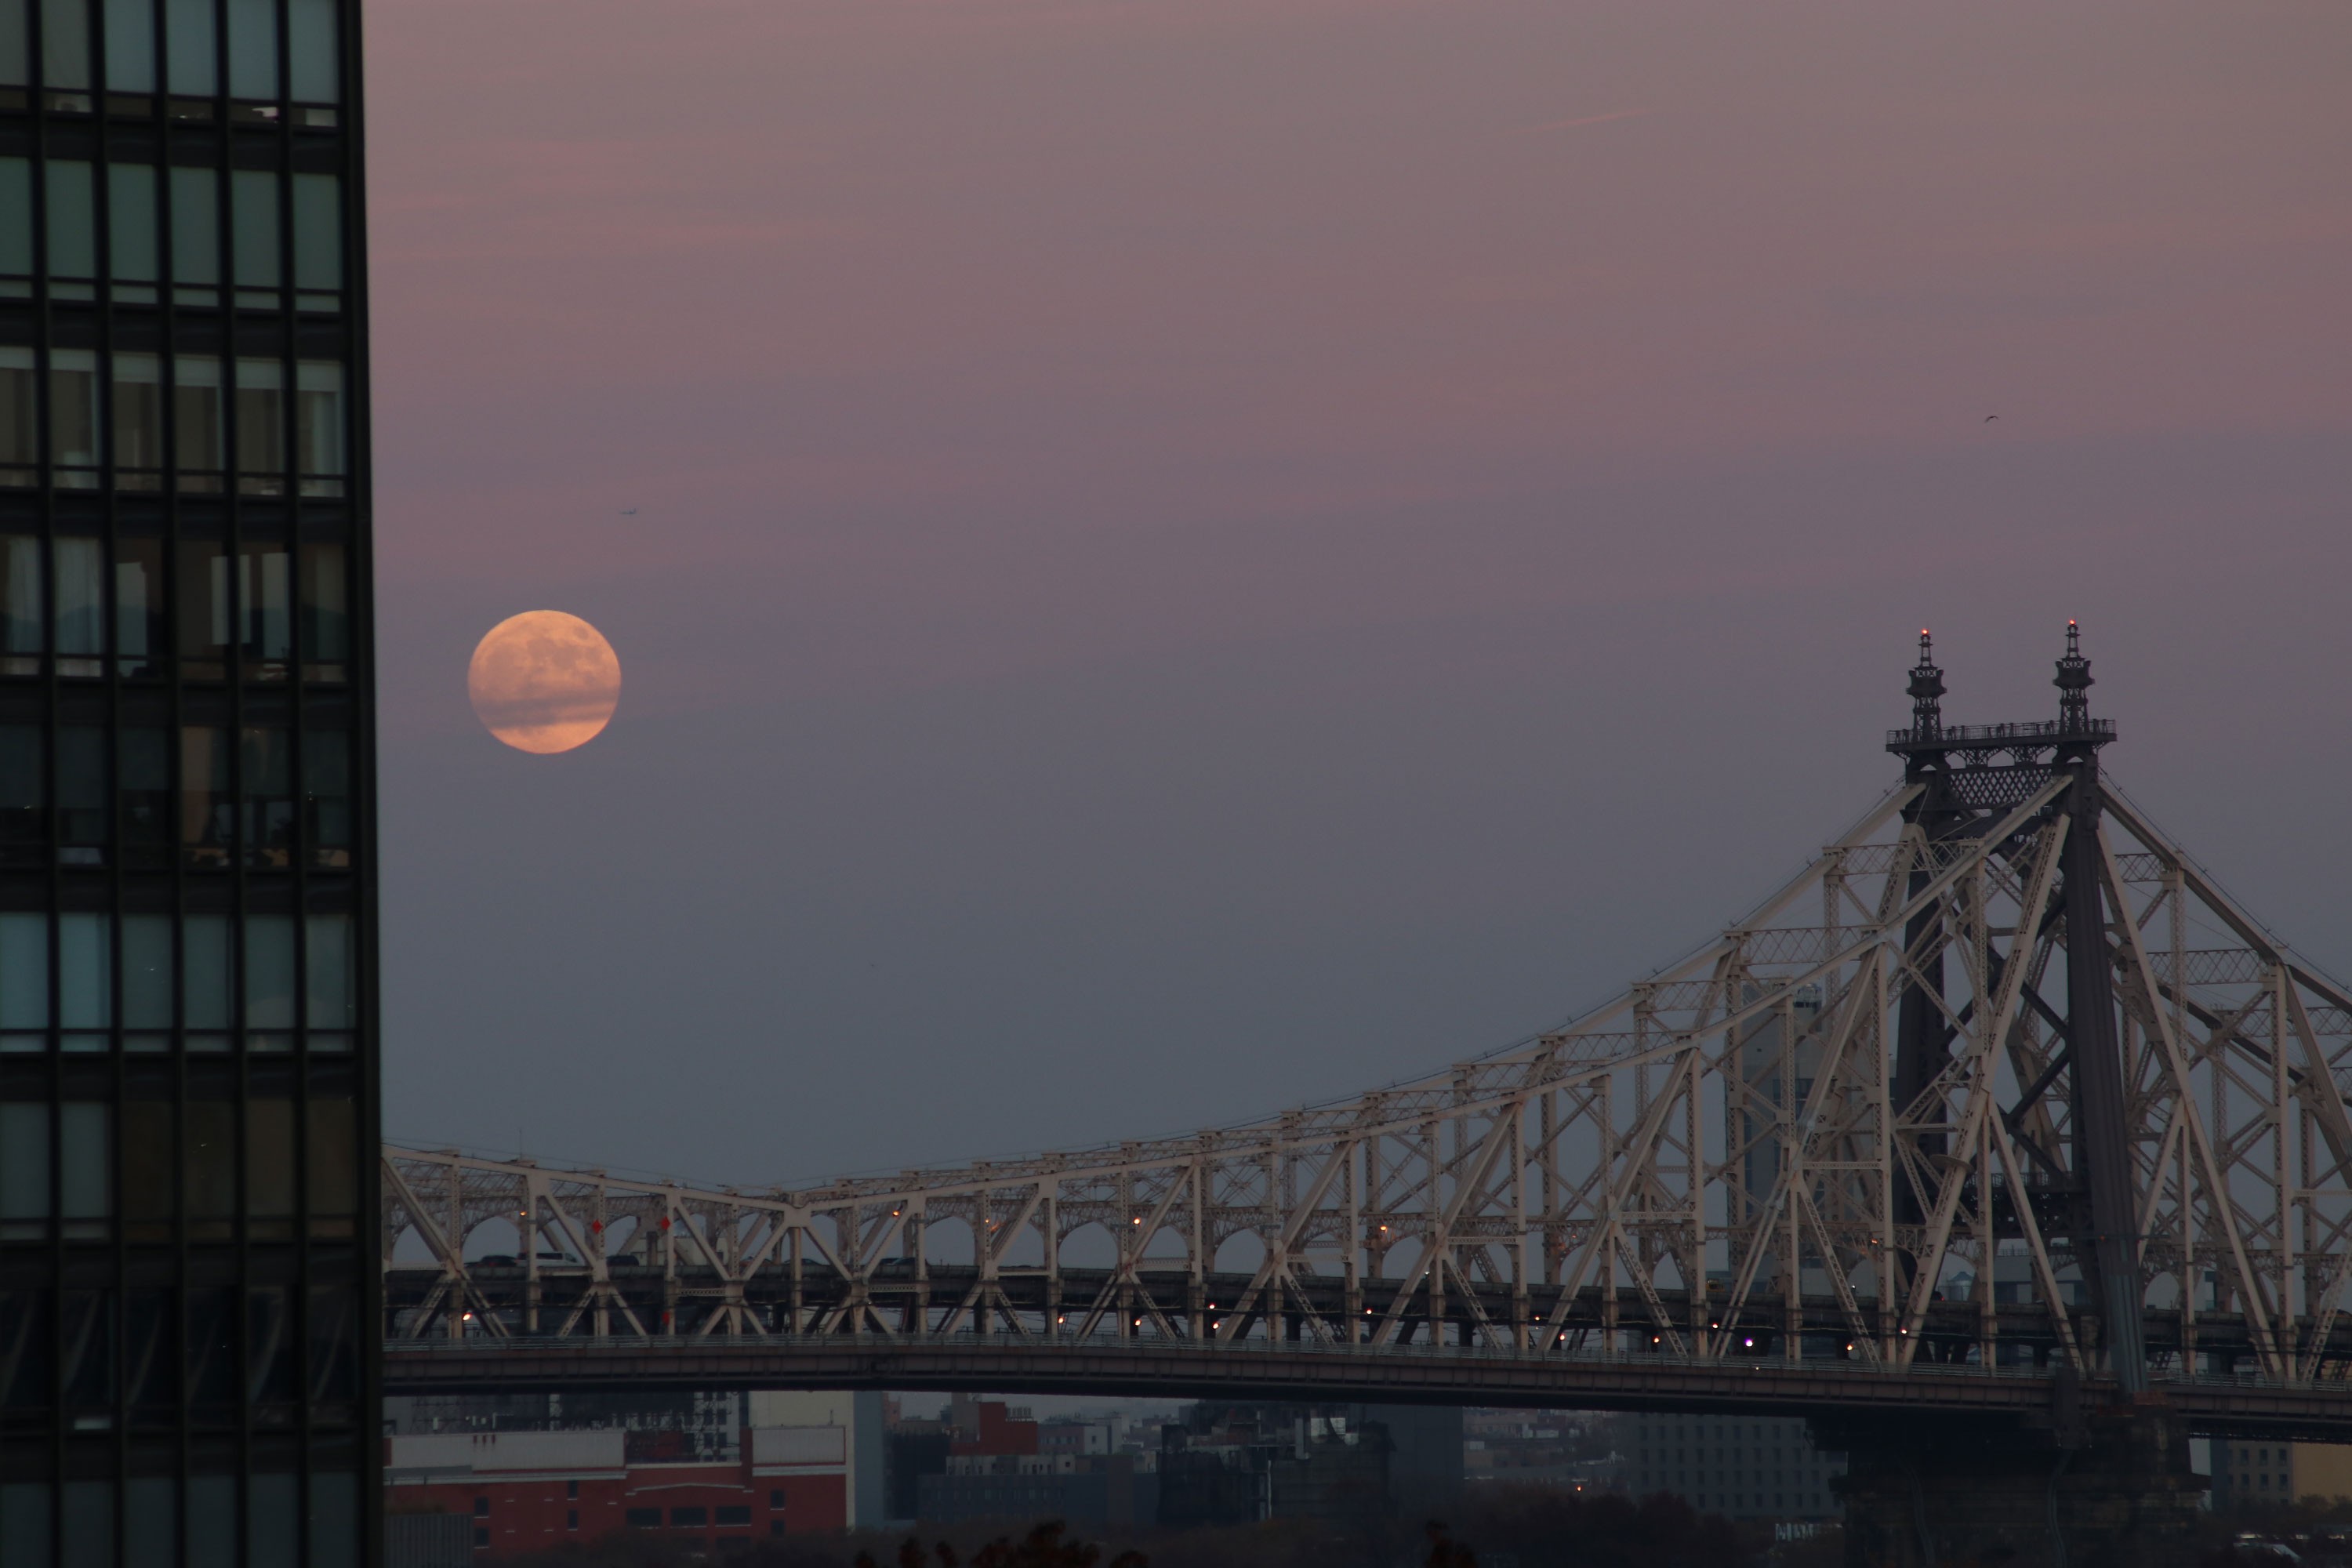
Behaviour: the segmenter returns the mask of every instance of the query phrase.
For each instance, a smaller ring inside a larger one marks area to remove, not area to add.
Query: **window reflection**
[[[51,484],[61,489],[95,489],[99,458],[98,381],[95,352],[87,350],[52,349],[49,355]]]
[[[292,558],[282,542],[247,542],[239,547],[236,612],[240,650],[247,678],[285,678],[292,653]]]
[[[184,678],[216,680],[224,677],[231,622],[230,583],[224,545],[215,541],[184,540],[179,547],[179,572],[177,586],[176,641]]]
[[[182,997],[184,1027],[188,1031],[187,1048],[192,1051],[226,1049],[225,1032],[229,1027],[232,988],[230,921],[225,914],[190,914],[182,921]]]
[[[163,360],[154,354],[120,353],[113,356],[113,456],[116,487],[123,489],[152,490],[160,488],[164,466],[163,442]]]
[[[131,678],[162,674],[158,657],[163,650],[164,603],[163,542],[156,537],[118,536],[113,576],[115,591],[115,649],[120,673]]]
[[[303,782],[305,827],[311,865],[337,868],[350,865],[352,837],[349,736],[339,731],[313,731],[304,737]]]
[[[169,181],[172,213],[172,269],[174,300],[184,305],[216,305],[219,273],[219,226],[217,203],[217,172],[210,167],[173,166],[170,169]],[[209,6],[205,16],[209,24]]]
[[[238,487],[240,493],[271,495],[283,493],[282,475],[285,468],[284,372],[281,363],[274,359],[241,358],[236,362],[236,437]]]
[[[105,542],[95,538],[62,535],[52,540],[53,598],[58,673],[68,676],[93,677],[103,672],[99,656],[104,652],[104,609]]]
[[[200,356],[178,356],[173,363],[174,462],[177,489],[189,493],[214,493],[221,490],[226,448],[221,364],[217,360]]]
[[[350,627],[344,548],[340,544],[310,543],[301,546],[301,601],[304,677],[312,681],[340,681],[345,679],[345,665],[350,656]]]

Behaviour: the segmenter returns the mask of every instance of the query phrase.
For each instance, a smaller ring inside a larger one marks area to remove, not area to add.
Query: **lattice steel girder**
[[[2291,1385],[2341,1375],[2352,1350],[2341,1316],[2352,1208],[2352,999],[2241,911],[2109,782],[2095,810],[2076,811],[2078,777],[2057,766],[1941,799],[1966,819],[1923,826],[1917,781],[1890,791],[1798,875],[1712,942],[1567,1026],[1412,1082],[1198,1134],[759,1192],[704,1189],[438,1151],[384,1150],[389,1337],[857,1335],[908,1342],[965,1331],[1020,1341],[1121,1340],[1404,1346],[1444,1339],[1524,1355],[1668,1355],[1700,1363],[1749,1353],[1759,1336],[1782,1363],[2057,1361],[2096,1372],[2117,1336],[2103,1327],[2073,1082],[2070,994],[2105,994],[2120,1079],[2126,1192],[2122,1298],[2137,1301],[2154,1376],[2179,1377],[2207,1356]],[[501,1221],[519,1237],[509,1262],[485,1266],[483,1228]],[[2069,984],[2078,953],[2096,963],[2104,986]],[[1897,1040],[1915,1047],[1898,1082]]]

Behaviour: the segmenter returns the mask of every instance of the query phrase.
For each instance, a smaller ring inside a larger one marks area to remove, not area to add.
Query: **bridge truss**
[[[1506,1051],[1357,1097],[1195,1134],[768,1191],[713,1190],[446,1152],[384,1150],[387,1340],[465,1339],[932,1342],[1187,1348],[1476,1349],[1519,1357],[1788,1364],[1846,1363],[1850,1371],[2053,1369],[2157,1381],[2222,1373],[2308,1389],[2345,1376],[2352,1338],[2343,1320],[2352,1194],[2352,996],[2272,938],[2095,769],[2111,728],[2083,711],[2086,663],[2057,724],[1943,727],[1923,638],[1914,725],[1889,737],[1906,776],[1797,876],[1709,943],[1570,1025]],[[485,1257],[480,1234],[503,1221],[516,1250]]]

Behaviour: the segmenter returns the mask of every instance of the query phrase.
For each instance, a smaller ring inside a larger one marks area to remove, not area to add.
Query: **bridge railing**
[[[1098,1357],[1126,1353],[1205,1358],[1299,1356],[1369,1361],[1598,1366],[1715,1373],[1743,1371],[1883,1379],[2051,1381],[2051,1367],[1915,1361],[1906,1365],[1862,1358],[1788,1360],[1778,1356],[1728,1357],[1701,1361],[1671,1355],[1609,1354],[1592,1347],[1520,1350],[1509,1346],[1326,1342],[1318,1340],[1239,1339],[1219,1342],[1170,1338],[1054,1338],[961,1331],[911,1336],[863,1333],[633,1336],[471,1334],[457,1339],[390,1340],[384,1343],[387,1358],[605,1353],[635,1357],[661,1353],[724,1357],[796,1350],[871,1354],[894,1351],[1037,1352]],[[2181,1372],[2156,1370],[2157,1380],[2171,1384],[2225,1388],[2303,1387],[2251,1369],[2226,1375]],[[2339,1385],[2352,1401],[2352,1381]]]

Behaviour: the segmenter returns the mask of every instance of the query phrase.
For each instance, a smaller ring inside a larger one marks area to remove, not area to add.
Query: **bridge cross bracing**
[[[2183,1390],[2215,1377],[2323,1398],[2329,1420],[2352,1430],[2352,1330],[2343,1321],[2352,1194],[2352,995],[2273,937],[2111,784],[2066,763],[2062,725],[1949,731],[1957,752],[1889,792],[1783,886],[1710,942],[1570,1024],[1504,1051],[1362,1095],[1193,1134],[764,1191],[712,1188],[390,1146],[382,1168],[387,1348],[393,1358],[457,1346],[999,1348],[1244,1356],[1272,1349],[1411,1362],[1441,1351],[1542,1364],[1890,1376],[2146,1379]],[[2107,977],[2129,1187],[2125,1296],[2103,1293],[2097,1221],[2084,1166],[2066,971],[2087,957]],[[2140,1310],[2133,1368],[2114,1365],[2113,1300]],[[520,1236],[515,1252],[485,1258],[468,1239],[495,1221]],[[1898,1037],[1927,1039],[1925,1067],[1904,1083]]]

